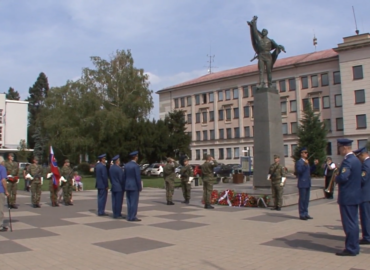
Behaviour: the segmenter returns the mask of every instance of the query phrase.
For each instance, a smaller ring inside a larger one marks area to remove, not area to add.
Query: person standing
[[[296,171],[298,179],[297,186],[299,190],[299,203],[298,201],[299,209],[299,219],[303,220],[313,219],[308,213],[308,208],[310,196],[311,179],[310,172],[311,169],[309,163],[308,156],[308,152],[306,147],[302,147],[300,151],[301,157],[296,163]]]
[[[6,179],[7,177],[7,172],[5,167],[4,166],[4,159],[1,155],[0,157],[0,203],[0,232],[4,232],[8,230],[8,228],[4,226],[4,211],[5,197],[9,197],[9,194],[7,190],[7,183]]]
[[[175,170],[178,165],[172,158],[167,158],[167,163],[164,167],[163,172],[165,183],[166,189],[166,193],[167,205],[174,205],[173,201],[174,187],[174,183],[176,176]]]
[[[30,180],[26,178],[28,167],[31,165],[27,163],[25,166],[24,170],[23,171],[23,177],[25,181],[25,188],[24,190],[28,192],[30,191],[30,183],[29,185]]]
[[[362,201],[359,207],[360,209],[360,217],[362,234],[362,238],[359,242],[360,245],[370,245],[370,158],[366,147],[353,151],[355,153],[362,163],[362,183],[361,185]]]
[[[213,190],[214,177],[213,170],[218,164],[211,155],[207,155],[206,158],[205,162],[201,165],[202,172],[203,190],[203,199],[205,203],[204,209],[213,209],[215,208],[211,205],[211,194]]]
[[[359,241],[358,206],[362,203],[361,190],[361,183],[362,179],[361,175],[362,171],[362,167],[361,163],[351,150],[352,140],[346,139],[337,139],[340,155],[344,157],[338,172],[339,172],[335,179],[336,183],[338,184],[339,194],[337,202],[338,202],[341,216],[342,224],[346,237],[344,250],[335,254],[338,256],[356,256],[360,252]]]
[[[280,158],[278,155],[274,155],[274,163],[270,165],[269,172],[271,182],[272,196],[274,199],[274,207],[270,210],[275,210],[280,211],[282,206],[282,197],[283,193],[282,178],[285,177],[285,170],[281,164],[280,163]]]
[[[127,205],[127,221],[134,222],[138,222],[142,220],[137,218],[137,214],[139,198],[139,194],[142,190],[141,178],[139,165],[137,164],[138,156],[138,151],[135,151],[130,154],[131,161],[126,164],[123,174],[123,179],[124,189],[126,193]]]
[[[33,157],[33,162],[29,167],[27,171],[27,173],[32,177],[28,178],[31,180],[31,197],[32,203],[34,208],[40,208],[41,189],[42,183],[42,178],[43,170],[41,165],[38,165],[38,161],[39,161],[37,157]]]
[[[123,193],[123,172],[119,165],[120,165],[120,157],[121,156],[117,155],[111,160],[115,163],[110,167],[109,172],[111,185],[112,201],[112,206],[113,218],[118,219],[118,218],[122,218],[122,213]]]
[[[336,167],[335,163],[332,161],[331,157],[327,157],[326,162],[324,169],[325,181],[325,190],[328,189],[331,179],[333,175],[334,170]],[[325,197],[328,199],[333,199],[334,197],[334,186],[332,189],[332,192],[328,193],[329,192],[325,192]]]
[[[64,162],[64,164],[60,171],[61,176],[66,180],[62,185],[63,192],[64,204],[67,206],[73,205],[73,203],[71,201],[71,194],[73,187],[73,179],[72,181],[73,175],[73,171],[71,167],[70,166],[70,162],[67,158]]]
[[[49,181],[50,201],[51,200],[52,207],[59,207],[58,198],[58,192],[60,187],[55,187],[53,183],[53,177],[54,177],[50,167],[49,165],[47,172],[47,178]],[[57,168],[58,170],[60,169],[58,168]]]
[[[9,204],[10,208],[17,209],[16,202],[17,189],[19,181],[19,168],[18,163],[14,161],[14,156],[13,152],[8,154],[8,159],[5,163],[5,167],[7,171],[7,177],[8,185],[7,189],[10,195],[9,198]]]
[[[105,213],[105,209],[107,198],[109,185],[108,184],[108,175],[106,167],[106,154],[101,154],[103,155],[98,156],[99,161],[96,165],[95,167],[96,179],[96,183],[95,188],[97,188],[98,192],[98,216],[107,216],[109,215]]]
[[[182,203],[189,204],[191,196],[191,182],[189,182],[189,178],[192,177],[193,177],[193,172],[192,168],[189,164],[189,162],[188,158],[183,158],[182,163],[183,161],[183,166],[180,170],[181,184],[184,200]]]

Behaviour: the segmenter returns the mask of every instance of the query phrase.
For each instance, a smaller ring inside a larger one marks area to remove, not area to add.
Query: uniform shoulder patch
[[[366,176],[366,172],[364,171],[362,171],[362,177],[365,177]]]
[[[341,172],[341,173],[345,173],[346,172],[346,168],[343,168]]]

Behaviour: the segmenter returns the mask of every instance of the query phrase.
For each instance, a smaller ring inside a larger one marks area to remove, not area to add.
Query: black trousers
[[[332,184],[334,185],[332,189],[334,190],[332,191],[334,192],[330,193],[325,192],[325,197],[328,199],[333,199],[334,195],[334,193],[335,183]],[[325,177],[325,189],[327,189],[329,185],[331,179],[331,175],[330,177],[326,176]]]

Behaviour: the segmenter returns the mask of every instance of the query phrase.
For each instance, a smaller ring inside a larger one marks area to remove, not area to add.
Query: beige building
[[[280,59],[275,64],[273,74],[274,84],[280,93],[281,105],[282,129],[284,140],[285,163],[288,168],[294,167],[291,157],[297,144],[297,127],[302,116],[302,112],[307,103],[311,103],[314,110],[320,113],[322,120],[326,122],[329,128],[327,154],[333,157],[334,162],[340,162],[341,158],[338,156],[336,139],[340,137],[346,137],[354,140],[354,148],[361,147],[365,145],[370,134],[368,125],[369,121],[367,115],[370,111],[370,34],[362,34],[344,38],[342,43],[336,48]],[[187,129],[192,138],[191,148],[192,154],[192,163],[200,163],[204,153],[210,153],[217,160],[226,164],[239,163],[240,156],[245,154],[241,151],[247,147],[253,151],[249,154],[253,157],[254,113],[264,113],[253,111],[253,96],[258,78],[257,64],[209,74],[159,91],[160,117],[164,118],[167,113],[176,110],[184,110],[187,121]]]

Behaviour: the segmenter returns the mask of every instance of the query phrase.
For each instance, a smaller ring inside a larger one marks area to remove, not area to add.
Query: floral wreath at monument
[[[270,200],[270,196],[266,195],[250,195],[246,193],[237,193],[233,190],[227,190],[220,192],[213,190],[211,194],[211,204],[216,205],[222,205],[232,207],[261,207],[265,208],[269,206]],[[205,200],[202,200],[203,205]]]

